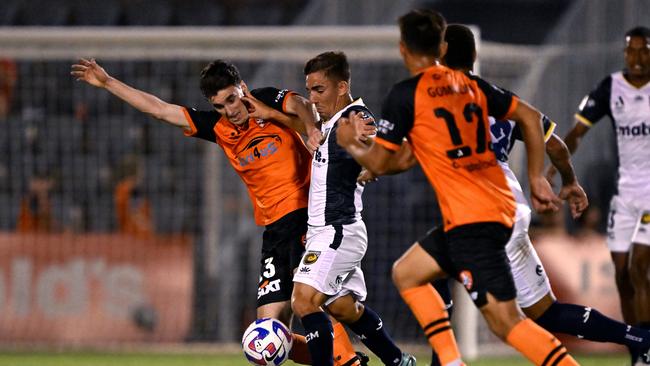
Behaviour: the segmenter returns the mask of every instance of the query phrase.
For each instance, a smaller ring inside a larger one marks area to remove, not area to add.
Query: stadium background
[[[216,146],[183,137],[181,131],[146,117],[102,91],[72,81],[68,67],[79,56],[96,57],[112,75],[174,103],[209,108],[198,91],[198,71],[215,56],[233,59],[250,87],[273,85],[303,92],[302,65],[306,59],[332,46],[349,50],[352,66],[352,91],[378,113],[383,95],[393,83],[407,75],[396,52],[395,18],[414,7],[432,7],[442,12],[449,21],[476,25],[481,34],[480,71],[485,78],[520,94],[555,120],[562,135],[572,126],[572,116],[582,96],[608,73],[622,67],[623,31],[650,19],[650,4],[643,0],[544,0],[334,1],[316,0],[176,1],[144,0],[124,1],[5,0],[0,8],[0,118],[4,128],[0,144],[0,347],[104,347],[119,345],[209,342],[218,345],[235,342],[253,317],[261,230],[254,225],[247,193]],[[377,309],[400,343],[423,344],[421,332],[390,282],[390,263],[437,220],[435,197],[419,169],[398,176],[385,178],[367,188],[364,199],[370,244],[364,265],[369,287],[369,304]],[[581,224],[559,218],[535,218],[541,241],[552,242],[543,251],[558,271],[581,279],[578,284],[564,280],[559,288],[577,301],[601,300],[608,314],[619,318],[609,277],[611,273],[601,233],[615,174],[612,135],[608,126],[597,126],[575,157],[575,165],[595,210]],[[481,323],[461,318],[459,322],[469,330],[460,334],[480,346],[469,350],[477,355],[494,352],[496,342]],[[165,46],[185,43],[173,34],[186,31],[203,39],[200,53],[164,52]],[[117,186],[132,180],[136,186],[124,191],[135,221],[146,223],[135,228],[123,222]],[[126,43],[142,38],[132,49],[114,51],[101,43],[119,33],[111,42]],[[264,45],[272,40],[295,45],[287,52]],[[373,48],[377,39],[395,42],[392,52],[379,52],[385,44]],[[60,39],[86,37],[81,49]],[[515,155],[514,164],[521,171],[521,155]],[[562,256],[566,252],[577,253],[574,261]],[[569,249],[575,240],[584,251]],[[570,235],[558,234],[565,225]],[[95,34],[100,42],[86,39]]]

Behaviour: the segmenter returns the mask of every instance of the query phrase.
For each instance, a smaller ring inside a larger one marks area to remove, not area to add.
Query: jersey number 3
[[[433,110],[435,116],[444,120],[450,134],[452,144],[456,147],[447,151],[447,156],[451,159],[457,159],[467,157],[472,155],[472,150],[470,146],[464,145],[459,128],[456,122],[456,117],[447,109],[441,107]],[[478,154],[484,153],[487,149],[489,145],[487,140],[485,123],[483,116],[482,108],[474,103],[469,103],[464,106],[463,113],[463,117],[467,123],[472,123],[474,114],[477,118],[476,145],[474,152]]]

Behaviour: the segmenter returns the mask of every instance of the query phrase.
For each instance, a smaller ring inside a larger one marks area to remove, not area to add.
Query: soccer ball
[[[249,362],[254,365],[267,366],[278,366],[285,362],[288,358],[293,342],[292,334],[282,322],[272,318],[256,319],[244,332],[242,340],[242,346],[244,354]]]

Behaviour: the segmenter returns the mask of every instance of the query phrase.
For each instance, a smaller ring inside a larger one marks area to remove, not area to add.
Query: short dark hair
[[[444,56],[444,63],[449,67],[453,69],[472,69],[475,60],[476,48],[474,35],[469,27],[459,24],[451,24],[447,26],[445,34],[445,40],[448,44],[447,52]]]
[[[200,89],[205,98],[209,98],[217,94],[221,90],[228,87],[237,85],[242,81],[238,69],[232,63],[222,60],[216,60],[211,62],[201,71],[200,82]]]
[[[345,53],[340,51],[330,51],[322,53],[307,61],[304,67],[304,74],[305,76],[314,72],[323,71],[326,77],[333,80],[350,82],[350,67]]]
[[[638,26],[628,30],[625,34],[625,39],[627,43],[628,38],[633,37],[640,37],[645,38],[647,42],[650,42],[650,29],[646,27],[642,26]]]
[[[417,54],[439,57],[439,52],[441,41],[442,43],[446,25],[446,19],[439,13],[430,9],[413,10],[401,16],[398,20],[400,30],[401,40],[410,51]]]

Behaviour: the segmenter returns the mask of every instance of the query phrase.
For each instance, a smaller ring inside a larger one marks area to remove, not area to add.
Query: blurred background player
[[[27,195],[22,199],[20,206],[17,223],[17,231],[21,233],[35,232],[38,233],[47,233],[59,231],[59,224],[54,218],[51,199],[52,191],[56,184],[57,180],[52,176],[48,174],[38,174],[30,179]]]
[[[148,198],[144,195],[142,186],[143,178],[143,162],[135,155],[127,155],[121,163],[116,173],[118,179],[114,189],[114,200],[118,229],[119,232],[140,237],[150,237],[155,231],[151,209],[151,204]]]
[[[248,99],[244,96],[243,83],[238,70],[233,64],[220,60],[212,61],[201,72],[200,87],[203,94],[214,107],[212,111],[201,111],[165,102],[157,97],[132,87],[112,77],[93,60],[82,59],[72,66],[71,75],[96,87],[105,89],[142,112],[183,129],[186,135],[200,138],[219,144],[233,167],[248,188],[254,209],[256,224],[264,226],[257,310],[257,318],[272,317],[290,325],[291,317],[290,297],[293,286],[292,276],[304,249],[303,243],[307,222],[307,200],[311,156],[300,136],[283,124],[299,126],[302,132],[307,132],[304,126],[313,126],[318,119],[310,102],[295,93],[270,87],[252,90]],[[338,326],[335,347],[340,364],[360,364],[343,328]],[[290,358],[298,363],[309,364],[310,360],[304,337],[296,335]]]
[[[385,365],[415,366],[415,357],[401,352],[386,331],[380,318],[373,310],[361,303],[366,297],[366,286],[361,261],[365,255],[368,244],[366,228],[361,216],[363,186],[357,184],[357,179],[362,167],[336,143],[336,133],[340,119],[356,112],[368,117],[373,116],[361,99],[353,99],[350,90],[350,68],[345,54],[338,52],[325,52],[307,61],[304,70],[308,95],[322,120],[320,144],[313,156],[308,210],[309,214],[306,251],[294,279],[295,284],[292,299],[293,310],[301,319],[306,331],[308,343],[314,365],[332,365],[332,326],[323,309],[358,334],[365,345],[378,356]],[[369,129],[374,132],[374,126]]]
[[[575,361],[557,339],[525,317],[515,303],[516,291],[506,256],[505,245],[511,235],[515,214],[515,199],[492,151],[487,148],[489,143],[487,113],[518,119],[527,143],[529,176],[534,204],[539,211],[557,210],[558,199],[553,194],[543,176],[543,137],[539,128],[540,113],[510,94],[438,65],[436,60],[446,52],[446,45],[443,39],[446,23],[442,16],[434,11],[414,10],[400,17],[400,50],[406,66],[414,77],[396,84],[388,95],[384,104],[376,143],[369,148],[356,140],[354,126],[344,123],[339,130],[339,142],[372,173],[381,174],[390,169],[390,161],[395,152],[401,153],[403,138],[408,138],[414,154],[437,193],[443,214],[444,230],[438,232],[437,244],[431,257],[418,245],[412,246],[399,260],[407,270],[392,273],[398,285],[404,282],[398,277],[439,278],[447,273],[459,279],[483,314],[493,332],[536,364],[576,365]],[[441,351],[440,360],[443,365],[462,365],[461,355],[457,351],[444,302],[429,283],[399,289],[402,296],[415,315],[433,347]],[[359,117],[352,114],[351,119],[355,124]]]
[[[601,120],[606,115],[610,117],[616,135],[618,162],[617,191],[610,203],[607,233],[607,242],[615,269],[615,275],[624,321],[650,330],[650,160],[647,155],[650,150],[650,29],[646,27],[636,27],[625,33],[625,69],[611,74],[602,80],[583,100],[575,116],[576,124],[564,140],[571,153],[575,152],[582,138],[589,130],[591,126]],[[556,172],[551,166],[546,176],[551,180]],[[630,349],[634,361],[639,356],[634,349]]]

